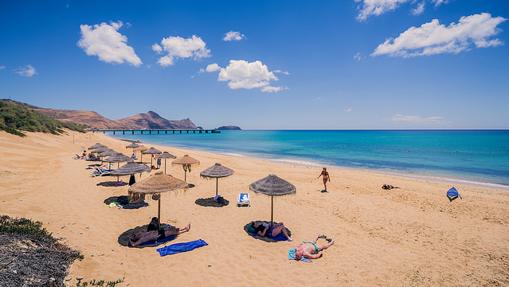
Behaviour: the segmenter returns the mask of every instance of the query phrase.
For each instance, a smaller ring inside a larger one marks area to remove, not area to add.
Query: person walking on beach
[[[324,186],[324,190],[321,191],[323,192],[327,192],[327,182],[330,182],[330,177],[329,173],[328,173],[326,168],[324,167],[320,175],[319,175],[317,179],[321,177],[322,177],[323,182]]]
[[[157,169],[160,169],[161,163],[161,158],[157,158]]]

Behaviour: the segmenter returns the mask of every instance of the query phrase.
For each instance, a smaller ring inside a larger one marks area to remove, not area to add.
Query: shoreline
[[[118,245],[118,236],[128,229],[146,224],[158,213],[157,202],[148,197],[149,206],[135,210],[112,208],[103,202],[113,196],[127,195],[127,186],[109,186],[102,183],[117,179],[106,177],[91,177],[88,162],[71,158],[77,153],[98,142],[125,154],[131,153],[126,142],[104,135],[69,132],[60,136],[32,133],[22,138],[0,132],[1,213],[14,217],[23,217],[41,221],[46,229],[68,246],[83,253],[84,259],[71,265],[66,284],[74,286],[77,278],[113,281],[126,278],[122,286],[264,286],[269,285],[290,286],[458,286],[505,285],[509,284],[509,193],[504,189],[484,187],[463,183],[456,186],[464,198],[449,202],[445,195],[450,184],[434,180],[415,179],[363,170],[330,167],[329,193],[321,193],[322,182],[317,178],[320,168],[251,157],[229,155],[157,145],[152,145],[180,157],[187,153],[202,162],[186,175],[189,183],[196,185],[185,191],[161,195],[161,221],[179,227],[192,223],[192,229],[167,244],[187,242],[199,239],[205,240],[209,246],[177,255],[160,257],[155,248],[133,249]],[[285,224],[291,230],[294,242],[269,243],[252,238],[244,230],[245,224],[255,220],[270,220],[271,198],[249,191],[249,184],[266,176],[274,173],[297,187],[296,194],[274,198],[274,219]],[[287,260],[288,250],[300,242],[315,239],[318,234],[325,234],[337,242],[334,246],[326,250],[323,257],[310,264]],[[219,180],[219,193],[231,203],[223,208],[201,207],[194,202],[198,199],[212,197],[215,193],[215,181],[200,178],[200,171],[218,162],[235,171],[235,175]],[[249,192],[252,206],[240,208],[235,205],[239,192]],[[169,164],[168,172],[179,179],[184,177],[183,168]],[[382,183],[400,187],[392,190],[381,190]],[[147,178],[150,174],[143,174],[141,180]],[[145,163],[151,158],[143,156]]]
[[[478,180],[450,177],[420,173],[414,171],[410,171],[406,174],[405,171],[391,168],[373,168],[365,167],[345,166],[336,164],[310,160],[302,158],[303,159],[288,157],[270,158],[270,155],[264,156],[260,154],[252,153],[233,152],[188,146],[180,145],[175,146],[168,144],[164,144],[149,142],[142,142],[145,146],[150,145],[172,149],[178,149],[224,155],[225,156],[242,157],[263,160],[267,160],[272,162],[293,165],[298,165],[306,167],[320,168],[323,167],[340,169],[355,170],[363,172],[374,173],[381,175],[387,175],[427,181],[435,181],[443,183],[476,185],[476,186],[489,188],[509,190],[509,185]],[[124,141],[129,139],[118,138],[108,134],[104,135],[115,140]]]

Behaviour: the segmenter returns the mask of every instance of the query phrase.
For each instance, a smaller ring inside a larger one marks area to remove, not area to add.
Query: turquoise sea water
[[[464,180],[509,185],[509,131],[328,131],[294,130],[290,131],[223,131],[219,134],[194,134],[126,135],[118,134],[113,136],[118,138],[137,139],[148,144],[152,143],[247,155],[252,155],[282,160],[312,162],[327,166],[331,165],[366,168]]]

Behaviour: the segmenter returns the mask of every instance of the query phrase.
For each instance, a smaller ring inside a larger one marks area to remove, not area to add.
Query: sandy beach
[[[72,264],[67,283],[74,285],[76,278],[114,280],[125,277],[124,286],[390,286],[509,286],[509,193],[507,189],[461,183],[455,184],[464,198],[450,203],[444,194],[452,183],[435,180],[383,174],[372,171],[343,168],[330,168],[331,181],[329,193],[321,193],[321,180],[316,180],[321,168],[240,156],[224,155],[172,147],[154,146],[178,156],[188,154],[202,162],[186,178],[197,186],[186,191],[162,195],[162,222],[183,226],[190,222],[193,228],[172,243],[203,239],[210,245],[190,252],[161,258],[154,248],[134,249],[119,246],[117,236],[129,228],[148,223],[151,217],[157,214],[157,202],[149,200],[149,207],[133,210],[110,208],[102,202],[110,196],[127,194],[127,187],[104,187],[97,184],[111,178],[90,176],[86,161],[72,159],[73,155],[98,141],[128,155],[126,143],[100,134],[70,132],[62,136],[34,133],[23,138],[0,132],[0,214],[38,220],[65,244],[82,252],[85,258]],[[274,219],[284,222],[292,231],[294,242],[269,243],[253,239],[244,232],[243,227],[249,220],[270,220],[270,198],[250,192],[252,204],[250,208],[238,208],[234,203],[239,192],[246,192],[250,183],[269,174],[275,174],[297,185],[297,194],[274,199]],[[302,241],[314,239],[319,234],[326,234],[336,240],[336,244],[325,252],[324,257],[309,264],[287,260],[287,250]],[[222,208],[204,208],[193,203],[197,198],[214,196],[215,181],[200,178],[198,172],[218,162],[235,170],[235,174],[220,181],[220,193],[232,203]],[[169,165],[169,173],[183,179],[183,169]],[[391,184],[400,188],[387,191],[381,189],[382,184]]]

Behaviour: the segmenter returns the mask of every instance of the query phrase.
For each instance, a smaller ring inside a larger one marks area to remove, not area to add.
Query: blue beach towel
[[[447,192],[447,196],[450,201],[451,202],[459,197],[460,199],[461,197],[459,193],[455,187],[450,188]]]
[[[160,256],[172,255],[174,254],[191,251],[197,248],[198,248],[209,245],[203,240],[199,239],[194,241],[188,242],[178,243],[163,247],[155,250],[159,252]]]
[[[296,260],[296,248],[292,248],[288,250],[288,259],[291,260]],[[303,262],[309,263],[312,262],[310,259],[303,257],[301,257],[300,261]]]

